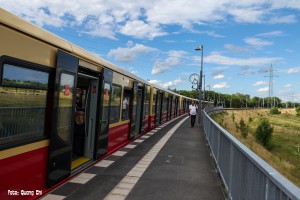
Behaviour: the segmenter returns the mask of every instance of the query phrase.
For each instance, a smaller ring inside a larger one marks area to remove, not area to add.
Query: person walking
[[[195,106],[195,101],[192,101],[192,103],[189,107],[189,112],[190,110],[189,114],[191,118],[191,127],[195,127],[194,126],[196,119],[197,110],[198,108],[196,104]]]

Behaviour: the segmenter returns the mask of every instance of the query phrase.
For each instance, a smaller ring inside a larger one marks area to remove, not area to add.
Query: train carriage
[[[36,198],[62,183],[72,176],[150,130],[163,123],[185,113],[187,103],[186,98],[152,84],[124,70],[118,68],[112,64],[86,51],[75,45],[17,17],[0,8],[1,22],[0,31],[1,35],[0,40],[1,45],[0,54],[0,174],[0,196],[5,199]],[[12,195],[22,191],[42,191],[33,195]]]

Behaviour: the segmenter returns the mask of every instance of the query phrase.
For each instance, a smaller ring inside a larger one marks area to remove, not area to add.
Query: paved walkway
[[[150,200],[157,199],[193,199],[214,200],[225,199],[222,190],[220,181],[217,177],[206,141],[202,130],[197,124],[194,128],[190,128],[190,118],[182,117],[157,128],[119,150],[63,185],[53,191],[43,199],[106,199]]]

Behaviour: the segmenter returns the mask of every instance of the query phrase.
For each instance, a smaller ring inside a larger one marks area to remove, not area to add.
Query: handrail
[[[300,200],[300,189],[263,160],[249,149],[213,120],[209,115],[210,113],[223,111],[223,107],[212,107],[204,109],[203,122],[204,131],[208,142],[212,152],[213,157],[216,163],[218,170],[227,190],[229,199],[291,199]]]

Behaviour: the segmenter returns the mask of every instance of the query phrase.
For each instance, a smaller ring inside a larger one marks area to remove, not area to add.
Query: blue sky
[[[203,72],[206,80],[205,85],[207,90],[232,94],[237,92],[260,97],[267,97],[269,92],[269,75],[268,70],[272,64],[274,70],[273,95],[278,97],[285,101],[300,101],[300,0],[244,0],[240,1],[226,0],[168,0],[111,1],[105,0],[69,0],[65,1],[57,0],[0,0],[1,7],[113,63],[151,82],[173,89],[191,90],[192,85],[189,81],[189,76],[194,73],[199,74],[200,69],[201,51],[194,51],[196,46],[203,45]]]

